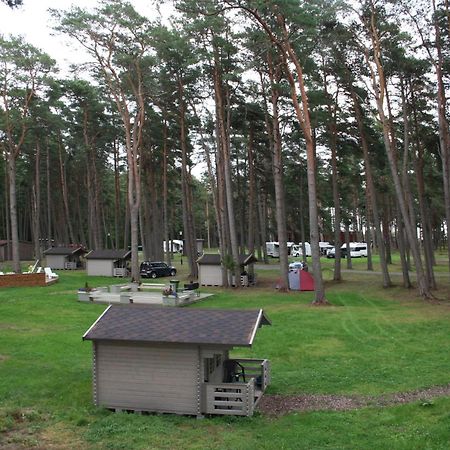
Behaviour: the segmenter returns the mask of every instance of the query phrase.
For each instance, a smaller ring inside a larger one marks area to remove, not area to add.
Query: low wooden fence
[[[230,415],[251,416],[264,391],[270,383],[270,361],[266,359],[252,359],[239,358],[234,359],[244,367],[246,382],[218,383],[204,383],[203,385],[205,402],[204,406],[206,414]]]
[[[270,361],[266,359],[257,359],[235,358],[235,360],[243,366],[245,371],[245,375],[247,379],[254,378],[258,389],[264,392],[267,387],[270,383],[271,379],[270,370]]]
[[[203,383],[205,398],[205,414],[229,415],[248,416],[253,415],[254,409],[255,390],[254,379],[244,383]]]

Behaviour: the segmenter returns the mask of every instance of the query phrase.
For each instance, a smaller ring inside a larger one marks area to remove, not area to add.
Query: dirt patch
[[[264,395],[258,406],[258,410],[266,415],[275,417],[297,411],[320,411],[324,410],[333,411],[343,411],[356,409],[373,406],[378,407],[385,407],[421,401],[427,403],[434,398],[441,397],[450,397],[450,384],[443,386],[437,386],[425,389],[401,393],[397,393],[389,394],[377,397],[369,396],[351,396],[308,394],[295,396],[271,395]]]
[[[39,437],[40,445],[39,449],[46,450],[81,450],[86,448],[86,444],[76,433],[71,430],[65,429],[62,424],[56,424],[55,426],[48,428],[41,433]]]
[[[9,356],[0,354],[0,363],[5,361],[9,359],[10,358]]]

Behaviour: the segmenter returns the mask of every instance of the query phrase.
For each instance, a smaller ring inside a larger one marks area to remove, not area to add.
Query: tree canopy
[[[413,262],[420,294],[430,299],[434,288],[433,251],[445,246],[450,254],[447,226],[450,221],[450,144],[448,107],[450,18],[448,2],[397,2],[369,0],[357,4],[341,0],[316,0],[309,2],[244,0],[173,1],[176,13],[167,24],[140,15],[130,3],[120,0],[101,0],[93,10],[74,7],[67,11],[52,10],[56,31],[69,37],[87,56],[88,62],[66,78],[52,74],[54,63],[44,54],[16,37],[0,39],[2,99],[0,106],[1,184],[7,188],[0,202],[0,237],[37,241],[36,253],[47,246],[78,243],[90,248],[131,248],[133,252],[133,277],[138,278],[138,249],[141,245],[146,258],[171,258],[169,249],[164,256],[162,241],[184,238],[192,278],[196,278],[196,239],[206,239],[208,247],[218,247],[224,263],[223,284],[238,285],[240,254],[250,251],[267,260],[265,241],[280,241],[281,287],[287,288],[289,242],[312,242],[312,270],[317,286],[315,303],[326,303],[320,258],[320,241],[332,241],[337,247],[334,280],[341,279],[340,245],[351,240],[369,242],[368,270],[373,269],[371,253],[380,255],[383,286],[390,287],[389,264],[392,247],[401,253],[405,286],[411,284],[408,273]],[[13,209],[14,185],[14,177],[17,185],[17,214]]]

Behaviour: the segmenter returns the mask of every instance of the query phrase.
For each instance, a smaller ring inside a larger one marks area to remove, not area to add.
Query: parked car
[[[289,269],[292,270],[301,270],[308,271],[308,266],[306,262],[300,261],[295,261],[289,264]]]
[[[175,267],[169,265],[164,262],[155,262],[143,261],[140,266],[140,273],[141,277],[146,278],[154,278],[168,276],[174,276],[177,272]]]

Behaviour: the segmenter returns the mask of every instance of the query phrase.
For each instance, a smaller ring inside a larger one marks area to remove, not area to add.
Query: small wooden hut
[[[128,306],[109,306],[85,334],[83,340],[93,340],[93,382],[94,404],[116,410],[149,411],[202,416],[208,414],[251,416],[270,380],[270,370],[269,361],[262,359],[229,359],[229,351],[236,346],[250,347],[253,343],[257,329],[270,322],[262,310],[225,310],[174,308],[152,308],[136,305]]]
[[[207,254],[205,253],[197,260],[199,276],[198,275],[199,283],[203,286],[222,286],[222,263],[220,254]],[[247,266],[256,262],[257,260],[252,253],[248,255],[240,255],[239,262],[240,268],[239,273],[242,274],[240,281],[242,285],[247,286],[249,285],[249,280]]]
[[[46,258],[46,265],[52,269],[67,269],[72,270],[79,269],[83,268],[84,264],[82,258],[87,252],[83,247],[79,246],[72,247],[52,247],[44,251],[44,254]]]
[[[34,256],[34,248],[33,243],[29,242],[21,241],[19,243],[19,257],[21,261],[33,260]],[[12,259],[12,241],[8,240],[0,240],[0,262],[8,261]]]
[[[123,249],[117,250],[105,249],[107,250],[92,250],[86,257],[86,265],[87,275],[94,276],[119,276],[124,277],[128,275],[127,266],[128,262],[131,258],[131,251]]]

